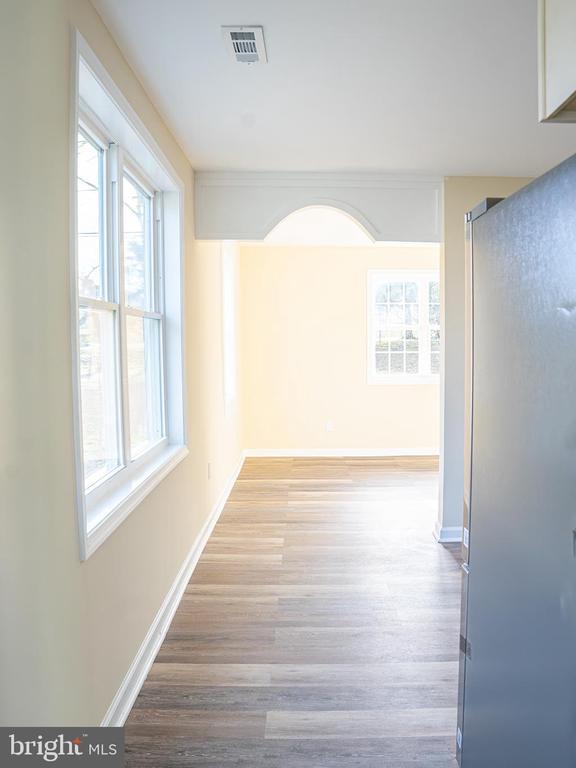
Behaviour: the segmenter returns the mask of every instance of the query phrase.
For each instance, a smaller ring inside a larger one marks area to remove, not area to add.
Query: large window
[[[180,211],[181,185],[135,129],[137,119],[121,109],[102,86],[103,71],[97,79],[81,58],[79,62],[79,106],[75,148],[76,177],[75,182],[74,294],[73,298],[75,331],[78,492],[81,555],[86,558],[186,453],[183,397]],[[101,121],[94,108],[105,103],[108,125]]]
[[[165,439],[164,396],[162,263],[161,242],[158,235],[161,224],[160,193],[138,176],[118,146],[109,146],[84,123],[78,129],[77,174],[77,214],[78,228],[77,265],[79,316],[79,342],[84,484],[86,493]]]
[[[370,383],[413,383],[438,375],[440,368],[440,315],[439,278],[437,272],[396,271],[374,270],[368,274],[368,375]]]

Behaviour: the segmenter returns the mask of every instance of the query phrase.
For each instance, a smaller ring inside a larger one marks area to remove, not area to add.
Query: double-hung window
[[[433,379],[440,372],[440,317],[439,274],[434,271],[416,271],[370,270],[368,278],[368,383],[414,383]]]
[[[75,148],[76,176],[75,180],[74,317],[75,329],[78,495],[82,557],[87,557],[186,453],[184,419],[181,326],[181,297],[180,190],[135,134],[131,123],[111,111],[115,130],[109,132],[91,109],[79,110]],[[95,87],[85,74],[86,92]],[[122,141],[140,155],[136,160]],[[152,174],[142,171],[143,165],[152,170]]]
[[[79,349],[84,487],[87,494],[118,470],[166,439],[164,399],[162,255],[160,245],[160,201],[158,193],[141,181],[125,162],[120,162],[120,149],[107,145],[86,127],[80,124],[77,139],[77,213],[78,231],[77,256]]]
[[[85,492],[89,493],[113,474],[165,440],[165,425],[163,341],[164,334],[162,260],[159,234],[161,229],[161,203],[159,194],[142,180],[125,160],[118,147],[102,143],[81,124],[78,131],[78,175],[77,180],[79,345],[84,477]]]

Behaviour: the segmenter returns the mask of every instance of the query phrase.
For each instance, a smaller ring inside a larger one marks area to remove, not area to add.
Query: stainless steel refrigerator
[[[467,216],[467,281],[466,468],[464,554],[458,730],[458,757],[462,768],[574,768],[576,764],[576,155],[506,200],[486,200]]]

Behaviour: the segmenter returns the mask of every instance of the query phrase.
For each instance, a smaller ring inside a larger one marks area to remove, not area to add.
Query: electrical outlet
[[[326,432],[333,432],[335,428],[334,422],[332,420],[328,420],[327,422],[326,420],[325,428]]]

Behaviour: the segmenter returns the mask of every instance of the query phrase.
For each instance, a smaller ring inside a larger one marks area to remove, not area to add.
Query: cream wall
[[[193,241],[192,171],[188,162],[88,0],[3,0],[0,36],[2,118],[0,128],[3,180],[0,207],[0,347],[2,363],[0,380],[0,723],[8,725],[94,725],[99,724],[199,531],[241,457],[241,424],[235,408],[223,414],[220,263],[215,247],[195,249]],[[75,525],[73,459],[69,286],[69,132],[70,24],[77,26],[162,148],[185,183],[186,355],[190,454],[128,518],[87,562],[80,563]]]
[[[448,536],[459,535],[458,530],[462,526],[464,438],[464,330],[465,214],[486,197],[506,197],[527,184],[531,180],[527,178],[491,177],[447,177],[444,181],[444,241],[442,261],[442,282],[444,289],[443,313],[445,373],[441,396],[442,418],[444,422],[439,517],[436,533]]]
[[[221,273],[218,243],[193,243],[192,172],[188,162],[88,0],[3,0],[0,30],[1,102],[0,141],[3,180],[0,195],[0,580],[0,723],[10,725],[92,725],[100,722],[181,565],[240,458],[242,447],[397,449],[438,445],[437,387],[369,387],[366,383],[365,304],[367,268],[396,264],[386,249],[291,249],[244,246],[240,256],[240,302],[244,361],[237,400],[226,410],[223,403]],[[87,562],[80,563],[75,529],[68,266],[69,254],[69,25],[77,25],[185,182],[186,356],[190,455],[166,478]],[[462,489],[463,213],[486,195],[505,195],[527,182],[523,179],[447,179],[445,184],[446,354],[447,382],[443,396],[447,413],[444,505],[445,525],[460,524]],[[423,267],[432,259],[402,249],[403,265]],[[245,437],[239,411],[243,402],[247,426]],[[334,433],[324,431],[328,419],[334,420]],[[338,340],[331,331],[336,325],[342,329]]]
[[[357,248],[243,245],[241,249],[241,276],[245,442],[247,449],[337,449],[397,451],[437,450],[439,439],[439,384],[398,385],[367,385],[367,270],[375,268],[393,268],[426,269],[438,267],[438,249],[434,247],[377,246]],[[334,431],[326,432],[326,421],[334,422]]]

